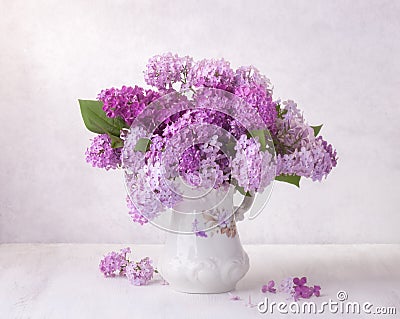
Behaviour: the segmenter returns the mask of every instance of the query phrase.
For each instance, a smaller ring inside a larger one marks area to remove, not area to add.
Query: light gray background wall
[[[77,102],[78,98],[95,98],[100,89],[125,84],[144,84],[142,73],[149,57],[155,54],[170,51],[199,58],[226,58],[235,66],[254,64],[273,81],[276,97],[296,99],[311,124],[325,123],[322,134],[337,147],[340,159],[338,166],[327,180],[321,183],[303,181],[300,190],[290,185],[277,184],[265,212],[254,221],[240,225],[242,240],[246,243],[400,243],[398,206],[400,170],[399,158],[400,40],[400,1],[180,1],[1,1],[0,26],[0,113],[1,121],[0,144],[0,242],[122,242],[145,243],[162,241],[164,234],[153,226],[141,227],[132,223],[126,212],[124,189],[121,171],[107,172],[92,168],[85,162],[83,154],[92,136],[83,126]]]

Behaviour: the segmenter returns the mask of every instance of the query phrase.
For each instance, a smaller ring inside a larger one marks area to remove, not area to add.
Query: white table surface
[[[251,266],[248,274],[240,281],[234,294],[240,296],[243,300],[231,301],[228,294],[197,295],[176,292],[157,278],[149,286],[131,286],[125,278],[104,278],[98,270],[99,259],[106,253],[130,245],[137,260],[148,255],[156,261],[162,246],[156,245],[55,244],[2,244],[0,248],[0,319],[19,318],[153,318],[265,318],[269,317],[294,318],[400,318],[400,245],[270,245],[244,246],[250,257]],[[396,307],[397,315],[348,315],[324,313],[307,315],[291,314],[260,314],[256,308],[247,308],[245,304],[250,294],[253,302],[257,303],[268,296],[270,301],[286,301],[286,294],[266,295],[260,292],[261,285],[271,279],[278,281],[289,276],[307,276],[310,283],[319,284],[322,288],[322,297],[309,299],[319,304],[329,299],[336,300],[337,291],[343,290],[347,292],[349,301],[369,302],[377,306]]]

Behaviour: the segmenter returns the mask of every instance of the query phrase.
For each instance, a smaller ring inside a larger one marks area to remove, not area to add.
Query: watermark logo
[[[263,314],[272,314],[276,313],[285,314],[322,314],[326,313],[339,314],[360,314],[383,315],[396,315],[397,311],[396,307],[388,307],[376,306],[372,303],[367,301],[363,302],[353,301],[349,301],[347,292],[341,289],[336,296],[336,300],[330,299],[319,304],[307,301],[302,303],[294,302],[280,302],[270,301],[267,296],[263,301],[259,302],[257,307],[259,312]]]

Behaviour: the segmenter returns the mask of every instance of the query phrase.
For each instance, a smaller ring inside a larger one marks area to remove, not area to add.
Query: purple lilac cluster
[[[235,145],[236,155],[232,162],[232,177],[237,181],[239,186],[243,187],[245,192],[261,192],[275,177],[275,163],[272,154],[267,151],[261,151],[261,146],[258,140],[258,137],[252,137],[248,138],[246,135],[242,135]]]
[[[113,88],[102,90],[98,96],[98,100],[103,102],[103,109],[107,116],[111,118],[121,117],[129,127],[132,124],[134,120],[144,109],[148,105],[160,97],[160,93],[150,90],[145,90],[142,88],[137,86],[133,87],[123,86],[121,89]]]
[[[129,197],[128,195],[126,198],[128,210],[129,210],[128,212],[131,217],[133,222],[140,223],[138,224],[143,225],[148,222],[148,219],[140,213]]]
[[[172,90],[175,83],[179,83],[181,85],[186,84],[187,72],[192,67],[193,59],[187,56],[185,57],[179,57],[177,54],[168,53],[160,55],[157,55],[149,59],[145,73],[145,80],[148,85],[155,87],[161,91],[167,91]]]
[[[267,90],[260,84],[253,84],[251,85],[242,85],[235,88],[235,94],[246,101],[250,105],[257,109],[259,114],[267,126],[271,133],[276,133],[276,117],[277,119],[276,103],[272,99],[272,94]]]
[[[229,62],[223,59],[218,60],[214,59],[203,59],[203,60],[195,62],[188,72],[186,87],[191,86],[196,87],[200,87],[204,86],[207,87],[216,88],[229,91],[232,90],[233,83],[234,77],[234,72],[231,68]]]
[[[147,257],[137,262],[130,262],[126,267],[125,273],[127,278],[131,284],[138,286],[143,285],[147,285],[149,281],[153,278],[154,270],[152,263],[152,261]]]
[[[107,170],[111,169],[115,169],[121,165],[121,148],[111,148],[111,141],[110,137],[106,134],[101,134],[93,138],[92,143],[85,153],[86,157],[86,161],[94,167],[103,168]]]
[[[229,181],[230,165],[229,160],[220,149],[222,145],[217,139],[217,136],[213,136],[209,142],[198,145],[192,146],[185,150],[181,156],[178,168],[183,180],[189,184],[198,187],[202,187],[207,189],[212,188],[217,188]]]
[[[337,166],[337,159],[336,152],[331,145],[326,142],[321,136],[315,138],[313,129],[306,124],[301,113],[293,101],[287,101],[283,103],[285,114],[282,118],[277,120],[277,132],[275,136],[275,147],[277,154],[277,175],[284,174],[301,176],[310,178],[314,181],[320,181],[329,174],[333,167]]]
[[[135,261],[129,261],[127,258],[127,253],[131,253],[131,250],[129,247],[122,249],[121,248],[120,252],[111,252],[105,255],[103,259],[101,259],[99,267],[100,271],[104,274],[105,277],[114,277],[118,275],[124,276],[134,285],[147,285],[153,277],[154,273],[158,271],[154,269],[152,260],[148,257],[146,257],[137,262]]]
[[[131,252],[130,248],[128,247],[123,249],[122,249],[118,252],[113,251],[104,256],[104,257],[100,262],[99,268],[102,273],[103,273],[105,277],[114,277],[117,275],[123,275],[125,272],[125,267],[127,266],[128,262],[126,258],[126,254]]]
[[[320,293],[321,287],[317,285],[311,286],[306,286],[307,278],[305,277],[298,278],[288,277],[283,280],[278,288],[280,292],[283,292],[289,294],[291,298],[297,301],[302,298],[307,300],[313,296],[319,297]],[[268,292],[272,293],[276,293],[277,289],[275,287],[275,282],[272,280],[265,285],[261,286],[261,291],[264,293]]]
[[[165,178],[167,165],[161,165],[164,145],[163,138],[159,136],[155,136],[152,140],[149,149],[142,160],[139,160],[133,165],[138,166],[132,174],[127,174],[125,179],[127,187],[130,191],[130,197],[128,204],[133,221],[144,224],[144,220],[152,220],[167,208],[172,208],[180,201],[180,197],[172,185]],[[124,152],[130,152],[133,148],[125,147]],[[128,143],[133,143],[129,137],[126,141]],[[136,136],[133,136],[134,140],[136,140]],[[127,157],[124,153],[123,158]]]
[[[237,69],[235,73],[235,87],[246,86],[262,86],[268,93],[272,95],[272,88],[270,80],[259,72],[259,70],[253,66],[242,66]]]

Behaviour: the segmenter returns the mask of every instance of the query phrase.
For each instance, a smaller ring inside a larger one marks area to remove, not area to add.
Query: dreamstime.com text
[[[381,307],[375,306],[370,302],[348,301],[348,294],[344,291],[339,291],[337,294],[337,300],[330,299],[317,305],[315,302],[306,301],[302,303],[294,302],[281,302],[269,301],[267,296],[263,301],[258,303],[258,311],[263,314],[271,314],[275,313],[286,314],[321,314],[325,313],[340,314],[360,314],[383,315],[396,315],[397,311],[396,307]]]

